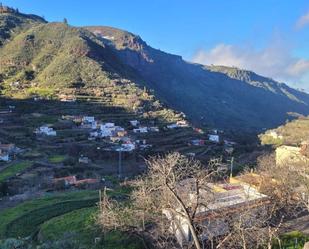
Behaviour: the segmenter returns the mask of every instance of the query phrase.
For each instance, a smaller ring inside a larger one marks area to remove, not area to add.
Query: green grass
[[[67,157],[64,155],[52,155],[54,156],[50,156],[48,159],[49,162],[52,163],[56,163],[54,164],[58,163],[62,163]]]
[[[78,192],[73,192],[58,194],[53,194],[37,199],[25,202],[15,207],[7,209],[1,212],[0,213],[0,238],[6,238],[7,234],[12,235],[18,235],[19,232],[22,235],[35,231],[40,224],[56,216],[61,215],[66,212],[69,212],[75,209],[95,204],[94,200],[98,201],[98,195],[97,191],[76,191]],[[35,217],[39,215],[43,215],[45,217]],[[48,212],[53,212],[50,214],[46,213]],[[87,202],[88,200],[92,200],[88,203]],[[28,230],[24,229],[27,227]]]
[[[308,240],[309,242],[309,236],[307,235],[305,235],[298,231],[294,231],[287,233],[280,236],[281,242],[281,247],[285,249],[302,249],[304,245]],[[275,249],[279,249],[280,247],[277,241],[275,241],[273,245],[273,248]]]
[[[98,200],[98,191],[90,191],[77,191],[58,194],[51,194],[44,197],[29,201],[27,201],[12,208],[10,208],[0,212],[0,239],[11,237],[23,237],[28,236],[36,232],[43,223],[54,218],[76,210],[88,207],[94,207]],[[123,195],[130,190],[127,188],[120,188],[115,191],[108,191],[107,194],[111,196],[118,196]]]
[[[2,182],[8,179],[9,178],[14,176],[18,173],[32,166],[32,162],[27,161],[23,161],[23,162],[14,163],[8,166],[7,168],[0,172],[0,182]]]
[[[44,223],[40,228],[39,236],[41,241],[56,240],[62,237],[65,232],[75,233],[79,235],[77,239],[81,243],[86,245],[90,245],[93,241],[93,233],[95,232],[94,217],[97,211],[97,207],[93,207],[89,208],[85,208],[73,211],[57,217],[51,219]]]
[[[26,237],[36,232],[38,227],[44,222],[53,218],[72,211],[75,210],[87,207],[95,206],[99,199],[95,198],[94,199],[78,200],[68,201],[57,203],[39,208],[35,209],[20,216],[7,224],[5,231],[5,237]]]
[[[126,234],[122,233],[118,231],[112,231],[105,234],[104,238],[97,247],[95,247],[94,242],[94,237],[101,237],[102,233],[96,225],[95,220],[96,214],[98,210],[95,206],[91,208],[86,208],[73,211],[52,219],[44,223],[40,228],[39,237],[42,242],[47,241],[53,241],[61,239],[64,233],[74,234],[79,244],[88,248],[96,248],[119,249],[135,249],[144,248],[141,243],[137,238],[130,237]]]

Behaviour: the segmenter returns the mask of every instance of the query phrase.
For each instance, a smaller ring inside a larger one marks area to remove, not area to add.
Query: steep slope
[[[188,63],[178,56],[168,54],[152,48],[145,43],[141,38],[128,32],[108,27],[86,27],[103,40],[107,41],[115,50],[123,62],[137,70],[138,72],[163,100],[176,109],[183,111],[196,122],[224,128],[232,128],[241,129],[245,128],[258,129],[275,126],[285,121],[288,116],[287,112],[297,112],[305,114],[309,114],[309,96],[302,92],[292,89],[285,85],[247,71],[237,69],[235,74],[230,73],[235,69],[220,67],[208,67],[196,64]]]

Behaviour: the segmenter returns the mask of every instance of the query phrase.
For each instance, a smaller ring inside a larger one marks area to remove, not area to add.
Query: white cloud
[[[309,10],[305,15],[301,16],[297,21],[295,27],[298,29],[300,29],[308,25],[309,25]]]
[[[284,43],[282,39],[277,39],[272,41],[271,41],[269,45],[260,50],[257,50],[251,47],[242,47],[234,45],[230,45],[222,43],[209,50],[200,50],[193,56],[192,61],[198,63],[207,65],[212,64],[217,65],[232,66],[253,71],[264,76],[270,77],[280,81],[291,83],[295,87],[304,88],[309,90],[309,82],[304,83],[308,77],[309,69],[309,60],[298,58],[292,55],[292,47]]]

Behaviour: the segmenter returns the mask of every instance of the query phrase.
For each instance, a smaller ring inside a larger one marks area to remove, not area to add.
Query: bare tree
[[[153,158],[148,161],[148,171],[146,175],[141,177],[134,182],[135,189],[132,194],[130,210],[126,208],[121,209],[118,205],[112,204],[107,208],[108,212],[101,212],[100,220],[100,224],[111,227],[115,224],[122,227],[123,222],[116,219],[122,219],[120,214],[125,213],[125,217],[135,217],[130,220],[126,220],[125,229],[134,227],[135,230],[147,231],[160,248],[172,248],[172,243],[176,247],[175,230],[180,229],[175,224],[171,226],[171,220],[175,220],[180,219],[187,224],[195,248],[201,249],[201,240],[199,236],[198,225],[194,222],[199,209],[202,205],[200,200],[201,196],[200,192],[207,188],[207,184],[215,177],[216,173],[215,165],[208,169],[204,169],[200,163],[186,158],[178,153],[174,153],[166,156]],[[146,222],[153,224],[152,229],[146,227]],[[118,214],[114,214],[116,209]],[[125,212],[129,211],[130,215]]]
[[[208,243],[206,248],[271,248],[274,240],[279,240],[279,232],[285,217],[294,215],[296,208],[292,206],[295,196],[295,183],[290,180],[288,185],[283,184],[277,179],[273,177],[274,172],[270,165],[271,159],[262,161],[260,165],[258,182],[248,182],[248,186],[254,186],[261,192],[265,194],[263,198],[259,198],[255,201],[245,201],[239,205],[223,208],[216,208],[214,204],[217,197],[212,188],[218,181],[223,182],[224,178],[218,174],[217,168],[220,164],[220,160],[211,160],[207,168],[203,167],[199,162],[188,159],[177,153],[173,153],[164,157],[160,156],[148,160],[148,170],[145,175],[132,182],[134,189],[129,199],[122,203],[111,200],[105,195],[102,202],[99,222],[105,230],[115,229],[138,234],[151,240],[157,248],[178,248],[182,246],[199,249],[204,248],[203,242]],[[289,176],[287,172],[282,172],[278,170],[282,179],[287,180]],[[188,229],[184,233],[179,230]]]

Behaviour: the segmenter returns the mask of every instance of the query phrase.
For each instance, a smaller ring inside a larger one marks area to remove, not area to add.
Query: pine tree
[[[68,21],[67,18],[64,18],[63,21],[64,24],[68,25]]]

